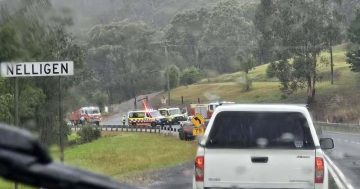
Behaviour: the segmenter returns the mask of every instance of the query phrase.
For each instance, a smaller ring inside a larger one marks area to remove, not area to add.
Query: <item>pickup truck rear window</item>
[[[315,148],[311,133],[306,119],[301,113],[295,112],[247,112],[236,111],[232,112],[221,112],[217,114],[210,132],[209,138],[205,147],[212,148],[262,148],[266,149],[270,148],[285,149],[313,149]]]

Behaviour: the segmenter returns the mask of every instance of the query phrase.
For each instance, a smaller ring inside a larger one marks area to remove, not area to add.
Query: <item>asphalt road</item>
[[[324,131],[322,137],[329,137],[334,139],[335,147],[334,149],[325,151],[326,153],[342,172],[345,176],[348,182],[355,188],[360,188],[360,134],[345,133],[329,132]],[[151,189],[155,188],[164,189],[186,189],[192,187],[192,179],[193,163],[188,163],[176,167],[170,168],[164,171],[160,171],[158,174],[163,176],[158,177],[159,180],[156,181],[151,185],[147,187],[141,187]]]
[[[114,106],[114,111],[117,113],[105,119],[101,122],[99,123],[102,125],[117,125],[122,124],[122,119],[123,115],[127,115],[127,112],[131,110],[133,110],[134,103],[134,99],[130,99],[130,100],[124,102],[120,104],[118,104]],[[160,92],[155,92],[157,93],[152,93],[150,94],[137,96],[137,99],[141,99],[146,97],[147,95],[149,99],[150,100],[157,96]],[[142,105],[139,101],[138,103],[138,107],[141,108],[142,106]]]
[[[143,176],[146,177],[150,177],[147,179],[153,180],[153,182],[149,184],[149,183],[141,185],[136,186],[141,189],[188,189],[192,188],[193,163],[194,162],[186,162],[186,163],[173,167],[168,168],[153,172],[147,173]]]
[[[326,153],[336,165],[343,173],[350,184],[355,188],[360,188],[360,134],[345,133],[331,132],[323,132],[323,137],[329,137],[334,139],[335,149],[325,151]]]
[[[343,133],[324,131],[321,137],[329,137],[334,139],[335,147],[334,149],[325,151],[326,153],[342,172],[353,187],[354,188],[360,188],[360,134]],[[139,186],[139,188],[146,188],[151,189],[155,188],[164,189],[184,189],[191,188],[192,184],[192,177],[193,167],[192,163],[187,163],[178,166],[169,168],[151,173],[152,180],[151,184],[147,184],[144,186]],[[121,119],[123,113],[119,113],[112,116],[105,120],[103,124],[113,125],[117,125]],[[180,125],[173,125],[172,128],[178,129]]]

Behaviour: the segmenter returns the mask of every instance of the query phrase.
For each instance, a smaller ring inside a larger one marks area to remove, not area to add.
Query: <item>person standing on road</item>
[[[126,118],[125,114],[124,116],[123,114],[122,120],[123,126],[125,126]]]

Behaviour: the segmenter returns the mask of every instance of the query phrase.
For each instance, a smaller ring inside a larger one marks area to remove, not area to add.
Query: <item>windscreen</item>
[[[158,112],[160,111],[151,111],[153,112],[149,112],[151,117],[154,117],[152,118],[157,117],[161,116],[162,115]]]
[[[145,113],[143,112],[132,112],[130,113],[129,114],[129,118],[144,118],[145,117]]]
[[[170,109],[169,112],[170,115],[181,114],[181,113],[180,109]]]
[[[291,112],[275,112],[277,113],[269,112],[222,112],[216,115],[209,137],[206,147],[213,148],[254,148],[265,149],[269,148],[290,149],[313,149],[314,145],[309,127],[305,117],[301,113]]]
[[[100,113],[99,109],[90,109],[86,110],[88,114],[99,114]]]
[[[164,116],[168,116],[168,114],[167,110],[159,110],[160,114]]]

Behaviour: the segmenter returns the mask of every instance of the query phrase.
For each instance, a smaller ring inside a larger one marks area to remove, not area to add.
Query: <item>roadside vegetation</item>
[[[252,88],[248,91],[244,91],[241,86],[245,85],[241,81],[245,74],[243,71],[236,72],[228,74],[221,74],[213,77],[205,78],[192,85],[181,86],[171,90],[171,100],[172,104],[181,106],[181,96],[183,96],[185,104],[192,103],[197,103],[199,97],[201,102],[205,103],[220,100],[234,101],[238,103],[299,103],[304,104],[307,102],[306,89],[300,89],[293,93],[285,96],[280,90],[281,84],[279,80],[275,77],[268,77],[267,73],[267,68],[270,64],[265,64],[253,68],[248,74],[252,82]],[[349,66],[346,62],[346,44],[342,44],[334,47],[333,53],[334,67],[334,85],[331,84],[331,79],[330,66],[328,62],[330,58],[328,52],[321,52],[319,60],[322,59],[323,61],[318,68],[317,97],[316,102],[313,107],[313,112],[316,119],[320,121],[359,123],[360,105],[359,98],[360,100],[360,74],[352,72]],[[167,94],[163,92],[159,97],[154,99],[153,104],[158,105],[160,101],[160,97]]]
[[[149,171],[171,166],[174,166],[193,159],[195,155],[196,147],[196,143],[178,140],[174,137],[155,134],[143,133],[123,133],[103,132],[101,138],[89,143],[71,146],[65,150],[65,164],[77,167],[98,173],[106,175],[121,182],[122,181],[144,171]],[[0,180],[0,188],[9,189],[13,188],[13,183]],[[57,147],[51,148],[51,153],[56,162],[59,160],[59,151]]]

